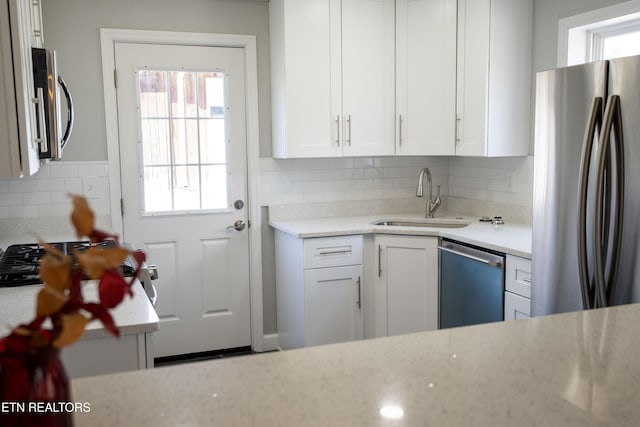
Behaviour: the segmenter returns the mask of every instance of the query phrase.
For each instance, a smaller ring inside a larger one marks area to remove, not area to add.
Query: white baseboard
[[[279,349],[278,344],[278,334],[276,333],[274,334],[265,334],[263,338],[263,351],[275,351]]]

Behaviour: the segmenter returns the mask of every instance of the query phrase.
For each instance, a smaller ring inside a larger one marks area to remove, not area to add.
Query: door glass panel
[[[207,117],[224,118],[225,110],[224,75],[218,71],[214,73],[199,73],[199,86],[201,89],[202,98],[200,114],[201,117]]]
[[[141,122],[142,136],[142,147],[144,158],[144,164],[148,166],[155,165],[166,165],[170,163],[170,154],[169,133],[168,120],[160,118],[142,118]]]
[[[168,116],[168,99],[166,89],[166,83],[167,73],[163,71],[147,71],[139,73],[140,107],[140,113],[142,118],[154,117],[155,118]]]
[[[206,119],[200,121],[200,137],[205,143],[203,144],[201,154],[203,163],[207,163],[224,164],[226,157],[225,128],[225,123],[224,119]]]
[[[199,142],[197,124],[197,119],[181,119],[171,119],[171,145],[173,153],[173,160],[174,164],[199,164]]]
[[[142,186],[145,214],[169,213],[220,210],[229,208],[227,154],[227,100],[225,74],[218,71],[194,71],[150,70],[145,69],[138,72],[139,116],[143,170]]]
[[[172,208],[171,177],[171,169],[168,167],[158,167],[146,166],[144,170],[145,195],[144,204],[146,211],[170,211]]]
[[[174,205],[179,207],[183,210],[185,209],[192,210],[200,208],[200,185],[199,170],[198,166],[177,166],[173,168],[174,172]]]

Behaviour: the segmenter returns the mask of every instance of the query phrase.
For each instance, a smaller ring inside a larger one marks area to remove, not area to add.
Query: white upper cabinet
[[[529,151],[531,88],[532,0],[458,0],[458,54],[457,73],[458,77],[456,154],[463,156],[527,156]]]
[[[35,42],[37,48],[41,42],[42,32],[34,33],[32,25],[33,13],[38,13],[37,21],[40,21],[40,3],[35,4],[30,0],[8,0],[0,10],[0,178],[17,177],[34,174],[40,168],[39,151],[39,140],[37,136],[35,113],[36,105],[34,101],[36,95],[34,91],[31,48]]]
[[[456,74],[456,0],[396,0],[396,155],[455,155]]]
[[[394,21],[394,0],[342,0],[341,36],[342,80],[342,127],[343,155],[351,156],[394,155],[394,104],[395,100],[394,55],[395,28]],[[334,115],[338,115],[338,110],[334,110]]]
[[[340,71],[340,65],[332,62],[332,38],[339,39],[339,25],[332,26],[332,14],[339,14],[340,1],[318,0],[273,0],[269,2],[270,12],[270,40],[273,128],[273,156],[277,158],[316,157],[331,157],[341,155],[342,149],[336,129],[340,124],[339,118],[334,117],[332,99],[340,92],[338,82],[332,86],[332,76]]]
[[[529,153],[531,78],[532,0],[270,0],[273,134],[273,157],[280,158],[395,155],[525,156]]]
[[[271,60],[273,131],[273,157],[280,158],[390,155],[394,153],[394,0],[270,0]]]

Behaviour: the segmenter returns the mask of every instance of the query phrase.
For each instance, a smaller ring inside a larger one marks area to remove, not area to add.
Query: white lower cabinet
[[[507,291],[505,291],[504,304],[504,321],[522,319],[530,317],[531,307],[530,299],[521,296]]]
[[[374,293],[374,333],[375,337],[403,334],[437,329],[438,323],[438,255],[437,250],[438,238],[427,236],[405,236],[377,235],[375,239],[375,248],[377,252],[377,280]]]
[[[364,335],[364,324],[363,309],[364,287],[362,259],[363,239],[361,235],[301,239],[276,230],[275,235],[276,261],[276,286],[277,322],[279,346],[284,349],[326,344],[362,339]]]
[[[511,255],[507,255],[506,260],[505,283],[504,314],[504,321],[526,318],[530,318],[531,308],[531,260]]]
[[[309,346],[349,341],[362,339],[364,329],[362,303],[362,282],[363,272],[362,265],[344,267],[324,268],[305,270],[305,296],[304,300],[305,310],[305,344]]]
[[[151,346],[151,333],[141,333],[135,334],[123,335],[119,337],[108,336],[99,338],[87,339],[81,339],[72,346],[67,347],[61,353],[67,374],[71,378],[110,374],[128,371],[153,368],[153,354]]]

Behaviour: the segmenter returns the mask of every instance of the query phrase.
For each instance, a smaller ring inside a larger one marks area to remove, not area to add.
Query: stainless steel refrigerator
[[[591,63],[537,73],[536,84],[532,265],[532,312],[534,316],[616,305],[640,301],[640,56]]]

